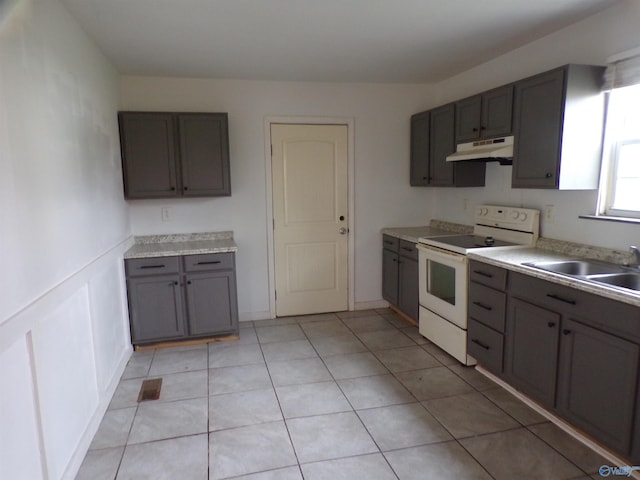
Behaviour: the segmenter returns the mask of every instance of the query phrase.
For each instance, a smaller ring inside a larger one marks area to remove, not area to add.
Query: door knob
[[[346,229],[348,228],[342,227],[339,230],[339,234],[344,235],[346,234],[348,230]]]

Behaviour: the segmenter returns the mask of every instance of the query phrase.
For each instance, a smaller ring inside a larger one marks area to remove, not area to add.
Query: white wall
[[[409,116],[432,103],[430,86],[424,85],[334,84],[128,77],[123,77],[121,85],[121,108],[125,110],[218,111],[229,112],[232,197],[206,199],[129,201],[133,229],[135,235],[179,232],[233,230],[239,248],[237,259],[240,319],[262,318],[268,315],[269,307],[267,256],[266,168],[264,123],[267,116],[324,116],[353,118],[355,126],[355,249],[355,307],[381,301],[381,242],[380,229],[387,226],[420,225],[428,221],[431,190],[409,187]],[[160,212],[162,206],[171,206],[173,219],[169,222],[162,222]]]
[[[608,57],[640,45],[640,3],[636,0],[623,0],[607,10],[546,37],[436,85],[436,103],[441,104],[452,101],[568,63],[598,64],[605,65]],[[471,213],[463,209],[463,199],[468,198],[471,204],[493,203],[540,208],[554,204],[555,220],[551,223],[543,220],[541,226],[542,234],[548,237],[625,250],[632,244],[637,244],[640,239],[637,225],[579,219],[578,215],[594,213],[597,196],[596,191],[559,191],[524,189],[511,189],[511,167],[488,164],[486,188],[481,188],[439,191],[433,204],[433,216],[463,223],[472,223]]]
[[[0,4],[0,239],[3,273],[0,288],[0,477],[10,479],[73,478],[114,390],[130,352],[122,256],[130,238],[128,212],[122,193],[117,125],[118,75],[57,0],[8,0]]]

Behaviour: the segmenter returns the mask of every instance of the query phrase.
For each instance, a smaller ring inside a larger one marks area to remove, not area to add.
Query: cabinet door
[[[410,166],[410,186],[425,186],[429,184],[429,166],[430,144],[429,138],[430,132],[430,112],[424,112],[411,116],[411,123]]]
[[[398,284],[399,276],[398,254],[387,249],[383,249],[383,260],[382,283],[382,295],[385,300],[394,305],[398,305]]]
[[[130,312],[132,341],[135,344],[183,337],[185,333],[184,328],[182,294],[178,275],[165,275],[161,276],[153,276],[129,278],[127,282]]]
[[[179,133],[183,196],[222,196],[231,194],[230,183],[229,148],[228,141],[227,114],[181,114],[177,115]]]
[[[446,157],[455,151],[454,133],[455,111],[453,104],[449,104],[431,111],[430,138],[430,162],[429,173],[430,179],[429,184],[435,186],[453,186],[454,182],[453,165],[446,162]]]
[[[399,256],[399,263],[398,306],[403,312],[416,321],[419,319],[419,298],[418,275],[418,261],[407,257]]]
[[[570,320],[564,319],[562,329],[560,355],[560,367],[558,385],[558,409],[565,418],[606,445],[625,455],[628,454],[631,436],[638,370],[639,349],[638,345]]]
[[[512,188],[554,188],[558,186],[559,161],[562,127],[565,69],[557,69],[516,83],[514,98],[514,154],[512,176]]]
[[[237,311],[235,275],[233,271],[212,271],[186,275],[186,290],[189,332],[190,336],[225,333],[237,330]]]
[[[481,134],[481,114],[482,98],[480,94],[472,97],[456,102],[455,107],[455,139],[456,143],[461,143],[473,141],[479,139]]]
[[[484,93],[482,96],[482,109],[481,136],[484,138],[490,138],[511,135],[512,129],[513,85],[509,85],[500,87]]]
[[[173,117],[171,114],[155,113],[121,112],[118,117],[119,121],[125,198],[158,198],[175,197],[178,193]]]
[[[505,372],[509,379],[515,386],[535,399],[552,408],[555,401],[560,314],[556,313],[519,300],[509,298],[506,332]]]

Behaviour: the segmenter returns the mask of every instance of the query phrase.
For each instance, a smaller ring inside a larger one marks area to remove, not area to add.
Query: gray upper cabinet
[[[449,104],[430,111],[414,114],[411,118],[410,184],[414,186],[465,187],[484,186],[486,167],[484,163],[468,162],[447,162],[446,157],[455,151],[455,104]]]
[[[596,189],[598,180],[604,113],[604,100],[601,90],[604,67],[577,65],[568,65],[515,83],[514,104],[514,134],[515,138],[512,177],[512,188]]]
[[[454,127],[455,123],[455,108],[453,103],[431,110],[430,135],[430,152],[429,175],[429,184],[435,186],[449,186],[454,185],[454,178],[453,163],[446,163],[446,157],[455,151]]]
[[[410,168],[410,186],[425,186],[429,185],[430,129],[430,112],[426,111],[412,116],[411,121]]]
[[[230,181],[229,150],[227,113],[166,113],[144,112],[120,112],[118,116],[119,120],[125,196],[129,199],[156,198],[166,198],[188,196],[227,196],[231,194]]]
[[[512,130],[513,85],[506,85],[466,99],[456,102],[456,143],[462,143],[489,138],[510,135]]]
[[[130,198],[157,198],[174,197],[178,195],[177,167],[176,152],[174,141],[174,124],[173,115],[158,113],[130,113],[119,113],[119,121],[125,197]]]

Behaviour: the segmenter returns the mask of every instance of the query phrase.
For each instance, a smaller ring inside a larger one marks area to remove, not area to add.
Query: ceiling
[[[436,82],[466,70],[613,5],[613,0],[168,0],[60,0],[93,38],[121,73],[137,75],[273,80],[343,82],[418,83]]]

